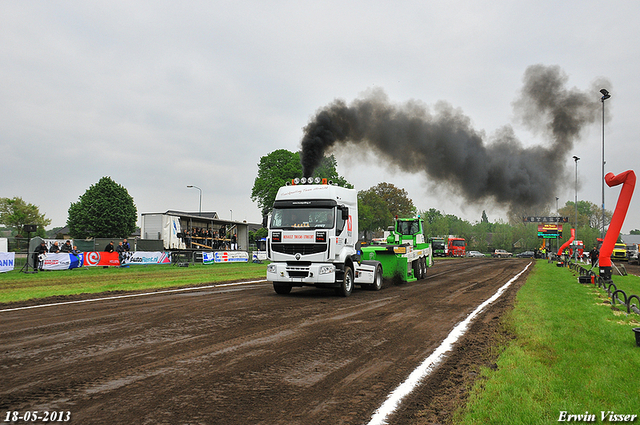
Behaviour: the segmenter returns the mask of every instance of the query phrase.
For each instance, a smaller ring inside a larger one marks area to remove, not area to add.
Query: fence
[[[612,306],[619,302],[625,306],[628,314],[632,311],[637,314],[640,314],[640,297],[634,294],[629,295],[623,290],[618,288],[612,281],[604,279],[597,274],[592,270],[584,267],[576,263],[570,262],[569,267],[579,273],[580,278],[581,283],[588,283],[592,282],[598,287],[607,291],[608,295],[611,299]],[[631,303],[635,298],[636,304]],[[583,277],[587,279],[581,279]]]

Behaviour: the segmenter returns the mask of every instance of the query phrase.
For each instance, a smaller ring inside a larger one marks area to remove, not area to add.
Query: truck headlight
[[[276,273],[277,269],[275,264],[269,264],[267,267],[267,272],[270,273]]]
[[[335,267],[332,265],[327,265],[325,266],[321,266],[320,269],[319,273],[320,275],[325,274],[329,274],[334,272],[335,271]]]

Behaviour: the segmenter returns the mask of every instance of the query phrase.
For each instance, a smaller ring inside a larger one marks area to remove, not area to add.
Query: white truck
[[[280,188],[276,196],[268,228],[267,253],[270,263],[267,268],[267,280],[273,283],[274,291],[279,294],[288,294],[293,287],[312,286],[334,288],[337,294],[346,297],[352,293],[354,284],[358,284],[369,289],[380,290],[382,286],[382,267],[379,261],[372,260],[362,261],[360,257],[360,249],[358,241],[358,221],[357,194],[355,190],[332,185],[325,182],[321,184],[308,184],[305,178],[303,184],[296,183]]]

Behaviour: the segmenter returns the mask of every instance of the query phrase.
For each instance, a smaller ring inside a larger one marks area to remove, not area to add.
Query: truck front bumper
[[[289,284],[293,286],[326,286],[337,285],[336,280],[336,269],[334,265],[329,263],[323,263],[307,265],[291,265],[284,263],[270,263],[267,268],[267,280],[273,282]]]

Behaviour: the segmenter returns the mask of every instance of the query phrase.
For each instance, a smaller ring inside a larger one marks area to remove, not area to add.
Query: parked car
[[[478,251],[468,251],[467,256],[468,257],[484,257],[486,256],[482,253]]]
[[[500,249],[496,249],[492,255],[492,257],[497,258],[505,258],[512,257],[512,253],[505,251],[507,250]]]
[[[525,251],[516,255],[516,257],[521,258],[534,258],[535,256],[534,252],[532,251]]]

